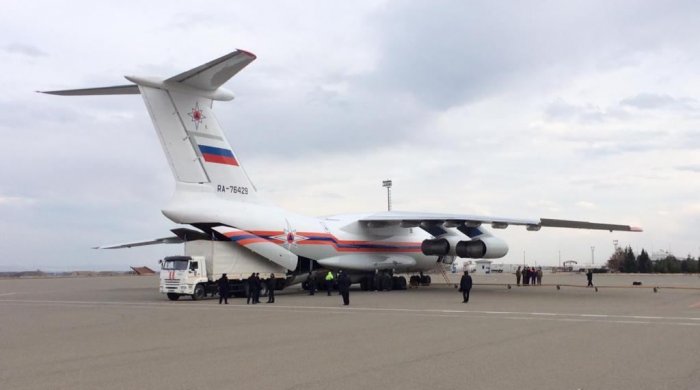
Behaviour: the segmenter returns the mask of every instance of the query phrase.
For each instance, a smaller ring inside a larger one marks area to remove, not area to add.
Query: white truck
[[[222,241],[197,240],[185,242],[185,255],[165,257],[161,262],[160,283],[160,292],[166,294],[169,299],[174,301],[183,296],[190,296],[194,301],[218,294],[218,287],[215,282],[226,272],[229,283],[229,291],[231,295],[242,297],[248,293],[247,278],[253,273],[260,273],[261,278],[267,279],[273,272],[276,277],[276,289],[283,289],[288,281],[286,277],[287,270],[263,257],[230,242]]]

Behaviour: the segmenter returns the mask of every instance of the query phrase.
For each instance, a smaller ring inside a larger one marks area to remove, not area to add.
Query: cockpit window
[[[184,260],[179,260],[177,261],[164,261],[163,264],[162,269],[167,270],[186,270],[188,265],[188,261]]]

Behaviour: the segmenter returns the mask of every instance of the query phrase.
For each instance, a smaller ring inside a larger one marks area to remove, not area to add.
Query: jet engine
[[[508,252],[508,246],[504,240],[493,236],[488,236],[469,241],[460,241],[456,246],[456,255],[462,258],[500,258],[505,256]]]
[[[436,239],[427,239],[423,241],[421,245],[421,249],[422,253],[429,256],[434,255],[440,256],[445,255],[449,252],[450,247],[449,243],[446,239],[442,238]]]
[[[460,241],[460,236],[447,235],[436,239],[428,239],[423,241],[421,245],[421,250],[423,254],[430,256],[434,255],[437,256],[443,256],[450,255],[454,256],[456,254],[455,249]]]

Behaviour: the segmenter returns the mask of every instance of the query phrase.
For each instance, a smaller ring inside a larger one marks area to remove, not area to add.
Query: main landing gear
[[[407,290],[407,282],[405,277],[401,276],[400,277],[394,276],[387,272],[381,272],[374,275],[363,276],[360,280],[361,291],[373,291],[375,290],[380,291],[403,290]]]
[[[410,286],[415,288],[421,286],[430,286],[431,282],[431,277],[428,275],[423,275],[422,273],[419,275],[415,275],[411,276],[409,280]]]

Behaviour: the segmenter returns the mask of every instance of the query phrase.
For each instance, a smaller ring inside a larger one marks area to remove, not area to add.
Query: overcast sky
[[[40,90],[124,84],[123,74],[169,77],[241,47],[259,57],[226,85],[237,95],[233,102],[217,103],[217,115],[235,151],[258,188],[272,201],[295,212],[318,215],[385,210],[387,198],[381,180],[393,178],[393,206],[397,210],[576,219],[637,225],[646,231],[640,234],[545,229],[533,233],[518,227],[495,231],[511,244],[505,263],[557,264],[558,259],[590,262],[593,245],[596,263],[603,263],[613,251],[613,240],[638,250],[670,250],[679,257],[700,252],[700,46],[700,2],[567,1],[509,2],[448,1],[258,2],[210,1],[98,1],[45,2],[6,0],[0,18],[0,135],[0,270],[126,269],[130,265],[155,265],[158,257],[181,252],[181,245],[110,251],[92,251],[91,246],[167,236],[174,225],[159,212],[174,191],[173,179],[141,98],[134,96],[68,98],[35,94]]]

